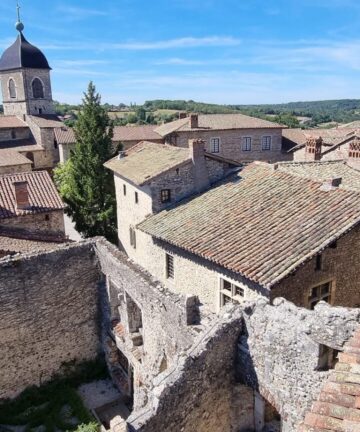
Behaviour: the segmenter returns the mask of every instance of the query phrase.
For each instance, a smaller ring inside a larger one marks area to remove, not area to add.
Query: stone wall
[[[0,222],[0,227],[22,229],[20,230],[25,230],[30,233],[42,234],[46,235],[65,236],[64,215],[63,210],[55,210],[57,211],[52,211],[34,214],[24,215],[11,218],[3,219]]]
[[[323,346],[335,350],[342,351],[344,344],[352,335],[360,322],[360,309],[333,308],[325,303],[321,303],[315,307],[315,311],[298,308],[283,299],[276,299],[273,306],[261,300],[254,306],[250,306],[244,309],[244,317],[245,329],[240,339],[238,359],[238,376],[241,381],[259,392],[280,413],[283,423],[282,432],[291,432],[295,430],[295,426],[302,421],[305,415],[320,392],[321,385],[328,377],[330,372],[320,367],[320,357]]]
[[[338,306],[351,307],[360,307],[360,254],[355,251],[360,251],[360,227],[358,226],[343,236],[331,247],[326,248],[321,255],[321,269],[316,270],[316,257],[310,260],[303,265],[295,272],[282,281],[271,290],[271,298],[283,297],[297,305],[303,307],[308,307],[312,288],[320,285],[324,283],[330,282],[332,286],[331,304]]]
[[[32,165],[30,161],[28,164],[15,165],[1,166],[0,167],[0,174],[8,174],[24,172],[28,172],[32,170]]]
[[[188,147],[188,143],[189,139],[195,139],[200,138],[206,141],[206,151],[211,152],[210,145],[211,138],[220,138],[220,149],[219,156],[241,162],[248,162],[257,160],[273,162],[285,160],[289,160],[289,155],[282,153],[282,129],[239,129],[237,130],[211,131],[200,131],[176,132],[177,136],[175,145],[181,147]],[[261,138],[264,136],[272,136],[271,151],[263,151],[261,147]],[[242,151],[242,145],[245,137],[252,137],[252,143],[251,151]]]
[[[181,353],[177,363],[155,379],[151,398],[145,410],[134,412],[127,420],[129,431],[148,432],[169,432],[173,431],[192,432],[221,432],[233,430],[238,430],[240,418],[233,418],[232,414],[234,401],[235,378],[234,367],[237,340],[241,329],[241,313],[239,310],[230,316],[226,315],[215,321],[207,332],[196,339],[191,349]],[[237,388],[237,397],[242,393],[241,389]]]
[[[81,361],[95,358],[99,351],[98,283],[99,275],[91,242],[85,242],[79,245],[66,246],[54,252],[16,258],[4,259],[0,261],[0,299],[1,309],[0,332],[0,398],[13,397],[30,385],[39,385],[48,380],[61,369],[62,363],[74,360]]]
[[[18,128],[0,129],[0,143],[3,141],[11,141],[15,143],[17,139],[30,139],[31,137],[30,129],[26,127],[22,128]],[[12,138],[12,133],[15,133],[15,138]]]
[[[136,407],[142,407],[146,402],[152,381],[163,369],[174,365],[177,353],[182,351],[190,346],[196,333],[191,324],[197,321],[196,311],[197,307],[196,300],[188,296],[181,296],[170,293],[141,269],[130,262],[126,256],[115,247],[99,239],[96,243],[95,251],[100,263],[101,270],[107,281],[107,289],[109,301],[109,318],[106,323],[108,327],[107,332],[112,332],[117,347],[111,347],[111,340],[107,340],[107,349],[113,352],[115,361],[109,365],[116,382],[117,372],[122,372],[116,362],[116,349],[126,356],[133,369],[135,388],[134,402]]]

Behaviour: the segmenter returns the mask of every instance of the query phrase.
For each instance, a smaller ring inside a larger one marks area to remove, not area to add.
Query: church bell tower
[[[28,115],[46,115],[55,113],[53,105],[50,75],[51,69],[45,56],[39,49],[29,43],[25,38],[23,34],[24,26],[20,19],[19,5],[17,6],[18,20],[15,26],[19,34],[16,40],[2,55],[0,59],[0,71],[1,87],[3,99],[4,114],[21,116]]]

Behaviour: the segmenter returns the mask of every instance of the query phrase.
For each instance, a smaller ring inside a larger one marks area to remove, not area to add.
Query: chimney
[[[349,150],[349,158],[359,159],[360,157],[360,139],[357,137],[355,137],[354,141],[350,143]]]
[[[28,186],[28,182],[26,181],[21,181],[17,182],[13,183],[15,193],[16,205],[18,210],[25,210],[30,208],[29,197]]]
[[[321,186],[320,189],[321,190],[326,192],[334,190],[338,188],[342,182],[342,178],[340,177],[331,177],[333,178],[326,179]]]
[[[189,150],[193,165],[193,169],[195,186],[196,191],[200,192],[208,188],[210,184],[208,171],[205,158],[205,141],[201,139],[193,139],[189,141]]]
[[[185,112],[179,112],[179,119],[183,119],[187,118],[187,113]]]
[[[191,129],[195,129],[199,127],[198,120],[198,114],[196,114],[192,113],[190,116],[190,127]]]
[[[307,139],[305,147],[305,160],[308,161],[316,161],[321,160],[321,153],[323,140],[320,136],[318,137],[311,137],[307,138]]]

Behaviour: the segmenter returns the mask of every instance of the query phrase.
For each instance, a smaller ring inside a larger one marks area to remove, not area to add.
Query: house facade
[[[290,155],[282,151],[282,132],[283,126],[272,122],[247,116],[241,114],[205,115],[191,114],[190,116],[162,125],[154,130],[163,137],[166,143],[172,145],[180,147],[187,147],[190,139],[203,139],[206,144],[205,148],[207,152],[244,163],[256,160],[269,161],[273,161],[286,160],[290,159]]]

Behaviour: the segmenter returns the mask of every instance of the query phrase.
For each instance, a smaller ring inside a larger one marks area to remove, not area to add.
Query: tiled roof
[[[265,287],[270,288],[302,264],[360,222],[360,193],[339,189],[326,192],[320,189],[321,183],[316,182],[273,169],[267,164],[253,163],[240,172],[203,194],[150,217],[138,225],[138,228],[156,238],[193,253],[249,279]]]
[[[20,165],[31,164],[32,162],[27,158],[23,155],[14,150],[8,149],[0,149],[0,166],[7,166]]]
[[[121,176],[129,180],[137,185],[142,185],[149,181],[160,174],[190,159],[188,149],[180,148],[162,144],[158,144],[144,141],[136,145],[129,150],[126,157],[119,159],[116,157],[105,163],[105,166]]]
[[[10,174],[6,174],[0,175],[0,219],[10,218],[26,214],[33,214],[63,209],[64,205],[47,171],[35,171],[33,172]],[[28,181],[28,186],[30,209],[26,210],[21,210],[17,209],[13,182]]]
[[[323,145],[330,147],[338,145],[356,135],[356,129],[309,129],[305,130],[297,129],[283,129],[283,140],[293,144],[292,149],[297,149],[302,147],[305,145],[308,138],[314,138],[321,137],[323,141]]]
[[[10,254],[21,253],[27,253],[49,251],[56,249],[63,246],[63,244],[58,242],[36,241],[37,240],[20,239],[4,236],[0,234],[0,257],[3,252]]]
[[[342,129],[347,128],[360,129],[360,120],[358,120],[349,123],[337,126],[337,128]]]
[[[169,123],[167,123],[155,129],[155,131],[162,136],[165,136],[171,133],[176,132],[199,130],[220,130],[243,129],[277,128],[283,128],[283,126],[276,123],[240,114],[211,114],[207,115],[198,115],[198,128],[194,129],[190,129],[190,118],[179,119]]]
[[[154,130],[156,126],[152,125],[145,125],[141,126],[136,126],[132,127],[128,126],[114,126],[114,134],[113,141],[119,142],[126,141],[139,141],[137,142],[143,141],[162,140],[162,136],[155,132]]]
[[[6,116],[0,115],[0,129],[19,128],[26,128],[28,127],[25,122],[24,122],[19,118],[15,116]]]
[[[312,406],[311,412],[307,413],[304,423],[298,428],[298,432],[323,432],[327,431],[350,432],[356,432],[360,431],[360,329],[358,329],[350,340],[345,344],[344,351],[338,355],[338,362],[329,377],[323,388],[317,401]]]
[[[44,149],[43,147],[35,143],[33,140],[29,139],[23,139],[19,140],[1,141],[0,142],[0,149],[13,149],[19,152],[22,151],[26,152],[27,151],[43,151]]]
[[[58,144],[72,144],[76,142],[74,131],[72,128],[64,126],[55,128],[54,129],[55,138]]]
[[[32,115],[28,117],[38,126],[42,128],[54,128],[63,126],[63,123],[57,115],[48,115],[36,116]]]
[[[343,161],[313,161],[309,162],[281,162],[277,164],[280,171],[301,177],[311,179],[317,181],[323,181],[332,178],[341,178],[342,180],[339,187],[350,190],[354,190],[360,192],[360,172],[352,168]]]

